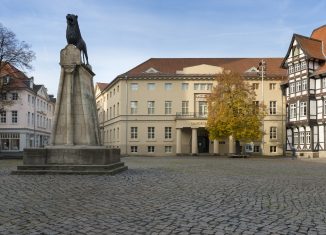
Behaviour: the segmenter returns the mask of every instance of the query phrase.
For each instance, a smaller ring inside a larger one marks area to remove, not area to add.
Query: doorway
[[[198,147],[198,153],[209,153],[209,146],[210,142],[208,137],[208,133],[206,129],[204,128],[199,128],[198,131],[197,141]]]

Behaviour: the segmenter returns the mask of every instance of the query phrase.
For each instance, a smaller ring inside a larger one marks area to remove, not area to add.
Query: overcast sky
[[[291,0],[256,1],[252,0],[137,0],[48,0],[0,0],[0,22],[15,33],[18,39],[29,43],[36,54],[33,71],[28,72],[28,76],[34,76],[36,83],[45,85],[49,92],[56,96],[60,72],[59,59],[59,51],[66,46],[66,13],[77,14],[82,35],[87,45],[89,60],[96,75],[95,82],[110,82],[118,75],[153,57],[284,57],[293,33],[309,36],[314,28],[326,24],[326,1],[316,0],[312,2]]]

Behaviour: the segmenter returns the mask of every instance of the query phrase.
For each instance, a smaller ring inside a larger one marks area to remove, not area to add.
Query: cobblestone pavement
[[[10,175],[9,173],[20,160],[0,161],[0,234],[326,234],[326,163],[321,161],[306,161],[286,159],[236,159],[200,157],[196,158],[187,157],[179,158],[135,158],[123,158],[130,170],[114,176],[65,176],[61,175],[51,176],[30,176]]]

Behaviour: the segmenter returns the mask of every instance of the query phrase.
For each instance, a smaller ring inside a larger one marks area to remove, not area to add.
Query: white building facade
[[[188,59],[150,59],[124,74],[120,75],[110,83],[97,83],[95,90],[100,126],[103,144],[111,148],[120,148],[123,155],[143,155],[156,156],[208,154],[225,155],[235,152],[235,144],[232,138],[221,140],[209,140],[206,126],[208,111],[206,98],[211,92],[216,83],[216,75],[226,69],[242,74],[255,89],[257,96],[257,102],[264,102],[268,109],[268,114],[264,121],[265,132],[264,141],[253,142],[255,154],[274,155],[282,155],[285,136],[285,100],[282,96],[280,85],[286,75],[280,67],[282,58],[266,58],[267,73],[262,81],[257,69],[261,58],[240,58],[220,59],[190,58]]]
[[[10,86],[8,92],[2,94],[1,100],[11,100],[12,104],[4,107],[4,108],[0,113],[0,149],[1,153],[12,152],[21,152],[24,148],[37,147],[42,147],[48,144],[51,132],[55,103],[55,99],[51,96],[47,94],[47,89],[42,85],[35,85],[33,79],[27,77],[21,72],[12,67],[11,69],[6,77],[6,85]],[[15,70],[14,74],[11,70]]]

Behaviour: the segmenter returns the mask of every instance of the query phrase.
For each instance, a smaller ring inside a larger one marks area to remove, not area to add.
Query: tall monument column
[[[23,166],[18,166],[16,171],[12,174],[114,174],[127,169],[123,162],[120,161],[120,149],[109,149],[101,145],[99,131],[99,125],[94,91],[93,80],[94,74],[91,67],[88,63],[88,59],[86,45],[81,36],[77,20],[77,16],[68,14],[67,17],[67,40],[68,44],[60,53],[60,62],[61,70],[53,125],[52,129],[50,145],[44,148],[26,149],[24,151]],[[84,59],[82,62],[82,55]]]

